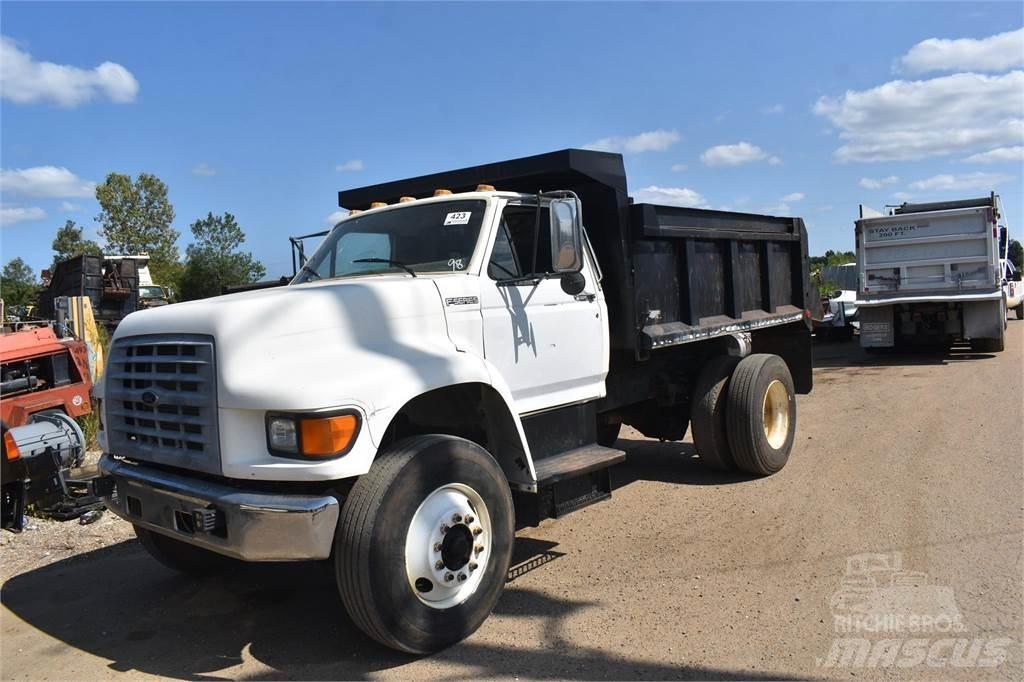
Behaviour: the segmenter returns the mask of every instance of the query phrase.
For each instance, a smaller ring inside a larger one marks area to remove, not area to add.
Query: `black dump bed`
[[[102,256],[82,255],[56,263],[48,288],[40,292],[39,307],[40,317],[49,318],[55,317],[55,299],[64,296],[86,296],[90,298],[95,320],[112,326],[137,309],[138,289],[137,263],[129,259],[106,260]]]
[[[603,284],[609,308],[612,349],[643,356],[655,349],[731,333],[801,321],[812,307],[815,294],[810,288],[807,261],[807,235],[802,219],[632,203],[628,196],[622,155],[584,150],[571,149],[338,192],[340,207],[363,210],[376,200],[394,204],[401,196],[428,197],[439,187],[457,192],[474,190],[479,183],[494,185],[499,190],[535,193],[539,191],[573,190],[583,203],[583,220],[604,274]]]

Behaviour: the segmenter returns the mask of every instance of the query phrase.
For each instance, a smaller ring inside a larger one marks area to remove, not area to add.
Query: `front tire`
[[[438,651],[471,635],[491,613],[504,588],[514,540],[514,512],[509,485],[499,465],[483,448],[467,440],[443,435],[423,435],[404,440],[379,455],[368,473],[358,479],[345,503],[336,536],[335,567],[339,591],[350,617],[361,630],[382,644],[401,651],[420,654]]]
[[[740,470],[757,475],[770,475],[782,469],[786,464],[795,439],[796,417],[796,406],[794,385],[788,367],[779,356],[767,354],[754,354],[746,357],[738,364],[729,383],[726,413],[729,441],[735,461]]]

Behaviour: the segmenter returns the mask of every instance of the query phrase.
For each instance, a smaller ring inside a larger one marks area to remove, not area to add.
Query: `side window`
[[[495,244],[494,253],[489,269],[492,277],[498,278],[512,276],[507,274],[498,274],[503,272],[502,267],[495,267],[495,262],[521,275],[552,272],[548,208],[541,209],[540,220],[539,241],[536,251],[534,242],[537,216],[536,206],[509,205],[503,210],[502,222],[507,231],[507,238],[499,234]],[[508,250],[512,252],[514,263],[519,264],[517,269],[510,268],[507,262],[498,259],[500,241],[511,239]],[[536,268],[533,267],[533,259],[536,252]]]
[[[380,265],[372,263],[352,263],[356,260],[368,258],[391,259],[391,246],[389,234],[383,233],[365,233],[354,232],[343,235],[338,241],[336,258],[338,263],[346,265],[344,270],[348,272],[380,270]],[[333,262],[330,275],[333,276],[337,270]]]
[[[498,280],[511,277],[519,277],[522,273],[519,267],[514,248],[510,239],[509,232],[506,222],[502,219],[495,242],[488,267],[488,273],[491,279]]]

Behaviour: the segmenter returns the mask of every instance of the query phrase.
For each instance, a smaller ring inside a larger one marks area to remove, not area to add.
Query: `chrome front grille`
[[[134,459],[219,474],[221,470],[216,407],[216,380],[213,338],[201,335],[160,335],[119,338],[112,346],[107,370],[104,406],[109,447],[112,453]]]

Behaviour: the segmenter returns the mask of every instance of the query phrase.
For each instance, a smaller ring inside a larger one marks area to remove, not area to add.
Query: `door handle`
[[[582,293],[578,294],[574,297],[576,301],[580,301],[593,302],[596,298],[596,294],[590,294]]]

